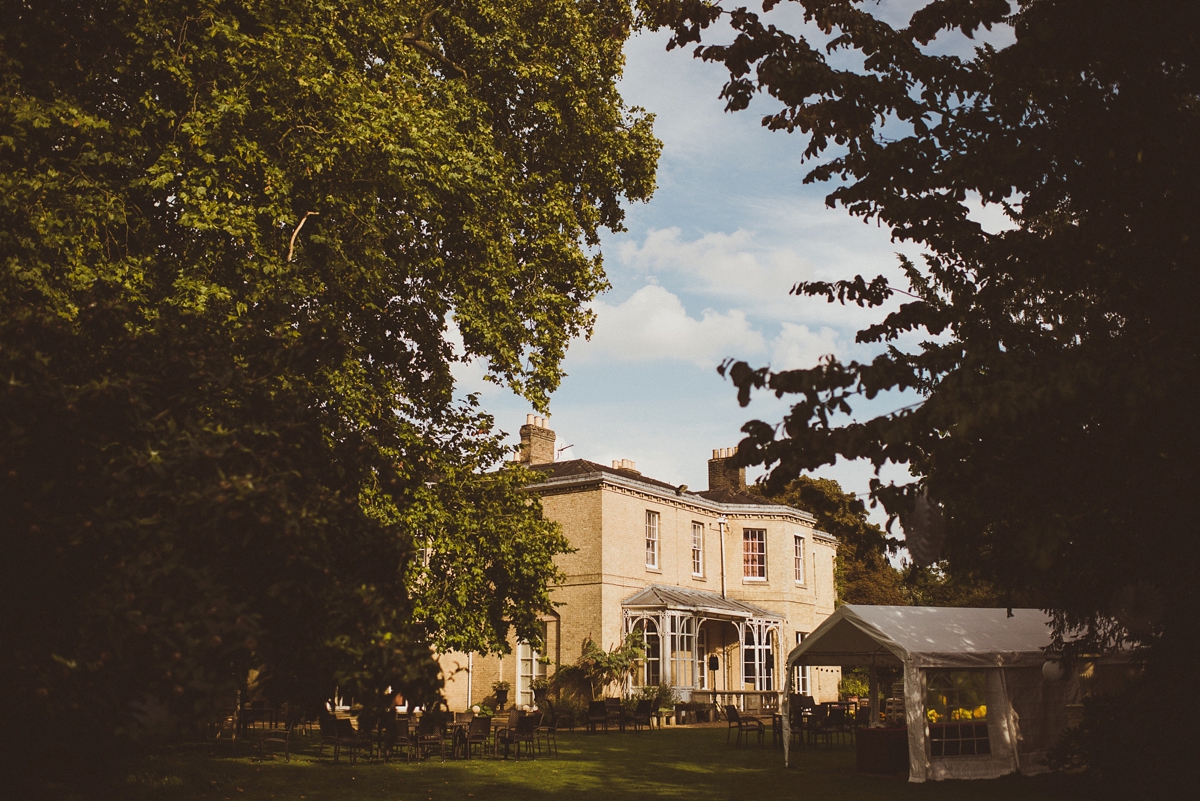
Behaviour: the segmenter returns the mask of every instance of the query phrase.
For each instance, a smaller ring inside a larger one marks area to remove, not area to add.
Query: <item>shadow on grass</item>
[[[1015,777],[986,781],[912,784],[897,778],[864,776],[855,772],[853,747],[795,751],[793,768],[783,769],[781,751],[768,747],[727,747],[723,729],[681,729],[638,733],[568,734],[559,736],[559,756],[517,761],[490,758],[441,762],[435,758],[420,764],[363,762],[352,765],[304,753],[287,763],[278,758],[261,763],[246,755],[213,756],[210,747],[181,748],[141,761],[131,772],[119,796],[134,801],[190,801],[194,799],[388,799],[392,801],[431,801],[444,798],[535,801],[566,798],[570,801],[598,801],[611,798],[725,801],[752,799],[820,799],[824,801],[887,799],[970,799],[981,801],[1036,801],[1071,798],[1077,790],[1071,776]]]

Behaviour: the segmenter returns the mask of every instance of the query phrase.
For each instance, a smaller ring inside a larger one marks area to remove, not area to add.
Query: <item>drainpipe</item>
[[[719,530],[721,563],[721,596],[723,599],[727,597],[726,580],[725,530],[727,522],[727,518],[723,515],[717,518],[717,522]]]
[[[468,652],[467,687],[467,698],[466,711],[472,710],[473,702],[473,652]]]

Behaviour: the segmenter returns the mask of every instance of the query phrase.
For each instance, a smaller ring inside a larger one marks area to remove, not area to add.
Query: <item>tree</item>
[[[589,636],[582,643],[580,658],[574,664],[558,667],[551,681],[557,690],[576,696],[586,696],[589,701],[603,699],[606,689],[614,685],[623,685],[641,660],[645,657],[645,645],[641,632],[630,632],[620,644],[615,644],[607,652]]]
[[[893,27],[855,0],[798,0],[808,27],[801,36],[782,30],[750,9],[692,0],[653,0],[642,5],[651,23],[673,28],[672,47],[700,41],[718,18],[733,26],[729,43],[700,45],[695,55],[727,66],[730,78],[722,93],[730,110],[744,109],[758,93],[774,99],[763,125],[806,135],[804,157],[819,160],[805,180],[836,182],[826,201],[888,227],[896,240],[919,243],[925,250],[924,265],[902,260],[909,287],[893,287],[886,278],[800,283],[794,293],[875,308],[904,301],[857,337],[882,349],[871,362],[826,360],[811,369],[777,372],[740,363],[727,368],[745,404],[755,388],[802,396],[779,426],[750,422],[738,453],[748,462],[770,464],[773,487],[841,456],[910,465],[915,481],[898,487],[874,482],[871,493],[893,517],[906,518],[922,494],[938,508],[945,525],[944,557],[957,569],[977,571],[1004,592],[1005,602],[1054,609],[1059,644],[1080,633],[1079,648],[1089,651],[1125,640],[1141,647],[1147,688],[1185,669],[1198,632],[1195,518],[1199,429],[1191,398],[1198,374],[1196,236],[1200,158],[1192,144],[1200,131],[1199,10],[1193,3],[1041,0],[938,0],[915,10],[905,27]],[[1196,726],[1184,723],[1167,748],[1150,748],[1148,731],[1126,729],[1123,765],[1135,765],[1144,776],[1177,777],[1183,747],[1195,748]],[[998,25],[1010,26],[1015,40],[1003,48],[981,45],[968,57],[939,54],[933,43]],[[917,392],[920,404],[861,423],[845,421],[854,402],[890,391]],[[1003,206],[1012,229],[990,234],[969,216],[970,199]]]
[[[457,358],[483,359],[491,375],[544,409],[568,340],[591,329],[587,302],[605,287],[597,231],[621,228],[622,201],[650,196],[658,150],[649,115],[625,107],[616,89],[632,13],[624,0],[340,3],[321,0],[2,0],[0,15],[0,366],[5,379],[0,416],[0,511],[7,548],[0,583],[0,672],[5,740],[29,744],[28,720],[44,723],[50,737],[138,734],[136,709],[166,707],[175,721],[204,720],[252,667],[261,667],[265,692],[297,703],[323,701],[337,684],[368,699],[391,685],[416,698],[438,689],[430,645],[502,650],[509,628],[533,641],[564,539],[521,488],[531,477],[504,460],[494,422],[472,402],[455,403],[450,367]],[[410,568],[411,556],[432,537],[432,574]]]
[[[868,520],[865,504],[853,494],[844,493],[837,481],[800,475],[781,490],[767,494],[774,501],[811,512],[816,518],[816,527],[837,539],[839,545],[835,568],[835,580],[838,603],[898,605],[906,605],[908,600],[901,582],[901,574],[888,562],[887,555],[897,551],[898,540],[886,536],[882,529]]]
[[[951,572],[951,566],[944,563],[923,567],[910,562],[899,569],[892,566],[887,555],[897,553],[900,541],[888,535],[877,525],[869,521],[865,504],[853,494],[844,493],[837,481],[800,475],[779,492],[769,496],[772,500],[813,513],[816,518],[817,528],[835,537],[839,544],[835,572],[838,603],[881,605],[955,606],[976,607],[995,606],[998,602],[995,588],[975,575]]]

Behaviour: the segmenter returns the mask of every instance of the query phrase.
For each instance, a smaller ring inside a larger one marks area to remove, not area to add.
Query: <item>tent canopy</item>
[[[789,653],[788,665],[857,666],[896,666],[907,664],[917,668],[936,667],[1035,666],[1047,660],[1045,650],[1050,644],[1049,615],[1038,609],[992,609],[843,605]]]

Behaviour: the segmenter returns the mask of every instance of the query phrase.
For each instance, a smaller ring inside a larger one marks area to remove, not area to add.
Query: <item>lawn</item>
[[[305,754],[286,762],[279,758],[260,763],[247,755],[215,753],[210,746],[181,747],[140,762],[129,775],[120,795],[131,800],[276,799],[319,801],[326,799],[388,799],[392,801],[430,801],[447,798],[528,801],[569,798],[573,801],[619,798],[676,798],[691,801],[744,801],[748,799],[863,799],[951,799],[1035,801],[1073,796],[1075,782],[1064,776],[1014,777],[990,781],[911,784],[899,778],[871,777],[855,773],[852,747],[796,751],[793,768],[783,769],[781,752],[768,747],[735,749],[726,745],[724,728],[682,728],[639,733],[561,734],[559,756],[519,762],[494,758],[441,762],[436,758],[420,764],[361,762],[353,766]]]

